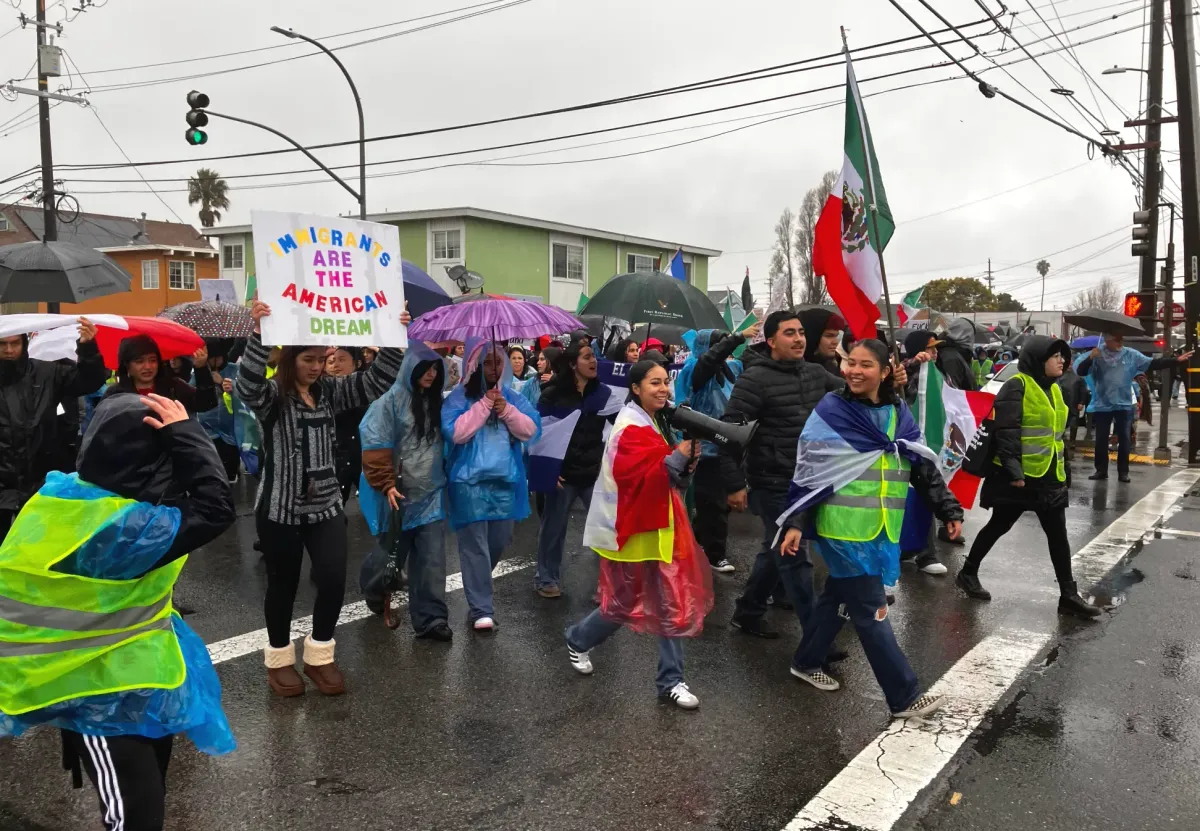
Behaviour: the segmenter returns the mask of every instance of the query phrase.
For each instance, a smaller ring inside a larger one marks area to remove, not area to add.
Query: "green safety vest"
[[[984,358],[983,362],[975,358],[972,362],[972,366],[978,386],[982,387],[987,382],[987,375],[991,373],[994,365],[993,360]]]
[[[886,527],[887,537],[893,543],[899,542],[910,478],[910,462],[891,453],[885,453],[856,479],[839,489],[819,506],[816,521],[817,531],[823,538],[859,542],[873,541]],[[895,439],[896,411],[892,409],[887,432],[889,439]]]
[[[1056,459],[1056,479],[1061,482],[1065,481],[1064,448],[1063,438],[1068,420],[1068,409],[1064,401],[1058,384],[1050,384],[1051,392],[1049,397],[1031,376],[1019,372],[1015,377],[1021,379],[1024,387],[1023,412],[1021,430],[1022,470],[1026,477],[1038,478],[1046,475],[1050,468],[1051,460]]]
[[[142,689],[174,689],[185,681],[186,666],[172,624],[172,590],[187,557],[183,557],[133,580],[113,580],[76,576],[51,569],[103,529],[123,520],[122,514],[138,502],[114,496],[95,498],[60,498],[38,494],[31,498],[13,524],[0,551],[0,711],[10,715],[20,715],[74,698]]]

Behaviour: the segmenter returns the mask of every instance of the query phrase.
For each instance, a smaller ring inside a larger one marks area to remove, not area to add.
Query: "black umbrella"
[[[683,334],[690,330],[681,326],[666,324],[649,324],[636,327],[632,330],[631,338],[640,344],[645,342],[648,337],[653,337],[668,346],[684,346]]]
[[[1147,333],[1141,322],[1136,318],[1130,317],[1118,312],[1091,308],[1065,315],[1064,322],[1088,330],[1108,334],[1116,334],[1136,336],[1143,336]]]
[[[130,290],[131,275],[105,255],[93,249],[67,242],[29,242],[0,247],[0,302],[38,302],[79,303],[93,298]]]
[[[725,329],[725,323],[719,311],[703,291],[669,275],[647,272],[641,272],[613,276],[594,294],[580,311],[581,314],[595,314],[623,319],[633,323],[650,323],[652,336],[658,324],[670,324],[689,329]]]
[[[603,338],[606,322],[604,316],[600,315],[587,315],[581,314],[576,316],[585,326],[590,335],[597,339]]]

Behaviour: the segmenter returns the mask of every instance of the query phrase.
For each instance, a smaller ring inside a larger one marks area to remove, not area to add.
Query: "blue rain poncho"
[[[359,426],[362,451],[388,449],[400,471],[396,487],[404,495],[402,529],[407,530],[440,521],[446,518],[444,446],[440,423],[433,426],[437,433],[428,439],[417,436],[412,408],[413,392],[413,375],[420,363],[434,361],[442,362],[441,381],[438,392],[443,393],[448,382],[449,368],[438,354],[420,342],[410,341],[395,382],[386,393],[370,405]],[[369,485],[364,474],[360,478],[359,502],[372,534],[381,535],[388,531],[392,511],[385,497]]]
[[[36,726],[47,725],[89,735],[112,736],[134,735],[154,739],[185,732],[200,751],[216,756],[233,751],[237,746],[221,705],[221,686],[205,645],[177,613],[171,619],[187,670],[183,685],[173,689],[144,689],[72,699],[18,716],[0,715],[0,738],[19,735]],[[169,551],[180,526],[180,509],[138,501],[56,566],[55,570],[98,579],[129,580],[147,572]],[[50,473],[40,493],[44,496],[72,500],[110,498],[117,495],[79,479],[77,474]]]
[[[209,437],[215,441],[219,439],[230,445],[239,446],[236,433],[234,412],[225,404],[223,397],[218,389],[218,403],[215,408],[196,415],[196,419],[201,425]],[[238,369],[236,364],[226,363],[219,372],[222,379],[236,380]],[[198,367],[195,372],[208,371],[206,367]],[[192,382],[194,386],[194,376]]]
[[[723,415],[733,389],[734,384],[723,371],[716,372],[700,390],[692,391],[693,378],[699,359],[710,349],[715,329],[705,329],[697,331],[691,330],[682,336],[691,353],[676,378],[674,388],[674,399],[677,404],[685,404],[703,414],[719,420]],[[701,457],[718,456],[718,450],[713,441],[701,441]],[[742,371],[742,361],[735,359],[725,361],[735,381]]]
[[[507,386],[513,370],[502,348],[484,340],[474,338],[467,343],[463,364],[463,379],[445,401],[442,411],[442,428],[447,456],[449,517],[452,528],[458,529],[476,521],[521,520],[530,515],[527,479],[523,456],[526,445],[536,442],[541,433],[540,418],[536,408],[525,397]],[[503,370],[497,384],[507,403],[532,420],[536,428],[535,433],[527,442],[515,438],[495,415],[490,415],[482,428],[465,444],[453,444],[455,423],[478,401],[467,395],[467,383],[476,372],[482,372],[483,357],[490,352],[503,362]]]
[[[1114,352],[1101,344],[1099,357],[1092,359],[1089,373],[1085,376],[1092,391],[1092,397],[1087,409],[1088,413],[1130,410],[1136,407],[1134,390],[1135,386],[1134,377],[1146,372],[1152,362],[1151,358],[1128,346]],[[1075,362],[1076,371],[1087,357],[1089,353],[1084,353]]]

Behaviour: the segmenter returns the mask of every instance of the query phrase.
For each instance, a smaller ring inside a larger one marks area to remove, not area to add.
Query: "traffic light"
[[[1151,225],[1152,215],[1150,211],[1135,211],[1133,215],[1134,226],[1132,230],[1132,238],[1134,242],[1131,249],[1133,257],[1146,257],[1150,252]]]
[[[1123,312],[1126,316],[1138,318],[1153,318],[1157,307],[1157,300],[1155,292],[1135,292],[1125,294]]]
[[[196,146],[205,144],[208,139],[207,133],[202,128],[207,126],[209,120],[208,115],[204,110],[209,106],[209,98],[206,94],[193,90],[188,93],[186,100],[191,109],[186,115],[186,120],[189,126],[185,133],[185,138],[189,145]]]

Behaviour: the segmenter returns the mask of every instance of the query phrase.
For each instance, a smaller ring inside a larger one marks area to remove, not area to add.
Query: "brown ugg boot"
[[[345,690],[344,677],[334,661],[334,656],[336,641],[332,640],[322,645],[316,642],[308,635],[304,642],[304,672],[323,695],[341,695]]]
[[[294,666],[296,657],[294,643],[290,642],[286,647],[275,648],[268,645],[264,651],[265,658],[264,662],[268,670],[268,682],[270,687],[275,694],[282,697],[292,697],[302,695],[305,691],[304,681]]]

